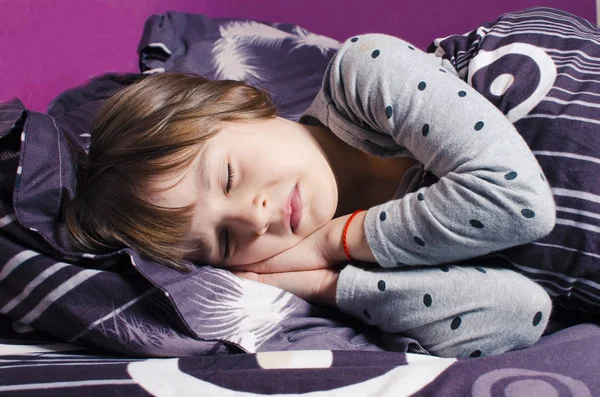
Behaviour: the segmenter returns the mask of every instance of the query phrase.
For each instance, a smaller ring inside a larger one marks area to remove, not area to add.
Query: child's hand
[[[293,272],[330,268],[347,259],[343,249],[342,238],[343,228],[351,215],[345,215],[331,220],[322,227],[311,234],[294,246],[268,259],[247,265],[230,267],[230,270],[243,272],[266,273]],[[347,231],[347,243],[353,259],[363,262],[376,262],[373,254],[368,246],[364,232],[364,219],[367,212],[361,212],[353,219]]]
[[[346,223],[351,215],[345,215],[340,217],[332,219],[319,229],[294,246],[268,259],[247,265],[231,267],[232,271],[245,271],[257,273],[274,273],[324,269],[334,266],[347,259],[342,242],[342,232]],[[366,212],[360,212],[352,221],[346,235],[350,253],[353,259],[363,262],[375,262],[375,258],[368,245],[364,230],[364,223]]]
[[[321,269],[334,266],[345,259],[341,241],[342,232],[345,217],[340,217],[332,220],[302,240],[294,246],[265,260],[246,265],[230,267],[231,271],[247,271],[257,273],[269,273],[292,272]]]
[[[331,269],[316,270],[292,272],[269,274],[259,274],[251,272],[241,272],[233,271],[237,276],[248,279],[272,285],[287,291],[303,299],[315,303],[335,307],[337,307],[336,300],[336,292],[339,273]]]

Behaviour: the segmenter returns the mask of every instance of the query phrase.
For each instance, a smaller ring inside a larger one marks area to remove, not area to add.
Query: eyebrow
[[[198,168],[199,166],[199,173],[201,185],[206,193],[210,192],[211,187],[210,174],[208,168],[208,161],[209,156],[206,155],[207,150],[203,150],[199,155],[199,158],[205,161],[199,161]]]

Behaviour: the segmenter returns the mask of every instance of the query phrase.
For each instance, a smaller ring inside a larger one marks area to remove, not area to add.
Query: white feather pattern
[[[331,49],[338,49],[341,47],[341,43],[334,39],[324,36],[312,33],[297,25],[294,30],[297,36],[294,40],[295,44],[293,50],[303,46],[316,46],[321,52],[325,56],[327,52]]]
[[[204,272],[209,272],[220,279],[219,283],[208,283],[200,278],[196,282],[199,290],[210,289],[213,293],[211,298],[200,293],[189,298],[199,310],[194,314],[199,324],[206,324],[200,332],[205,337],[232,341],[253,354],[263,343],[276,334],[281,331],[280,323],[291,314],[297,305],[293,295],[278,288],[266,284],[239,278],[224,270],[208,268]]]
[[[237,43],[233,38],[223,37],[216,41],[212,50],[213,58],[213,62],[215,66],[215,79],[247,80],[252,77],[257,78],[258,74],[255,67],[250,64],[250,61],[254,56]]]
[[[262,47],[271,50],[278,50],[286,39],[292,40],[292,51],[305,46],[316,46],[324,56],[331,48],[336,49],[340,47],[340,43],[333,39],[323,36],[311,33],[300,27],[295,28],[295,35],[256,21],[233,21],[220,27],[221,38],[215,41],[212,51],[216,79],[230,79],[243,81],[254,80],[265,80],[267,73],[267,68],[258,66],[263,61],[251,53],[251,48]]]

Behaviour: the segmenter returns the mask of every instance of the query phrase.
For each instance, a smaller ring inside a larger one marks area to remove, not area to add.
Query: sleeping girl
[[[543,333],[551,312],[551,300],[542,287],[512,270],[493,266],[486,254],[534,241],[548,234],[555,225],[555,209],[551,190],[531,150],[508,119],[492,104],[457,76],[449,64],[395,37],[371,33],[348,39],[328,65],[320,92],[298,123],[280,117],[266,92],[237,81],[210,81],[195,75],[168,72],[148,75],[108,99],[96,122],[87,159],[78,172],[77,197],[65,206],[65,218],[74,243],[83,250],[102,252],[126,246],[182,272],[194,264],[227,268],[241,276],[277,286],[312,302],[332,306],[382,330],[414,337],[432,354],[449,357],[492,355],[533,345]]]

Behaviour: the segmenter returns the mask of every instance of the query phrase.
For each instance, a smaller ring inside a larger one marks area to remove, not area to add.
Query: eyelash
[[[233,182],[235,174],[232,166],[231,163],[228,163],[228,179],[226,187],[226,191],[228,194],[231,190],[233,186]]]
[[[226,186],[226,191],[228,194],[231,190],[233,186],[233,182],[235,175],[234,170],[231,164],[232,163],[228,163],[228,178]],[[229,233],[228,229],[224,229],[225,239],[225,244],[224,260],[226,260],[229,256]]]

